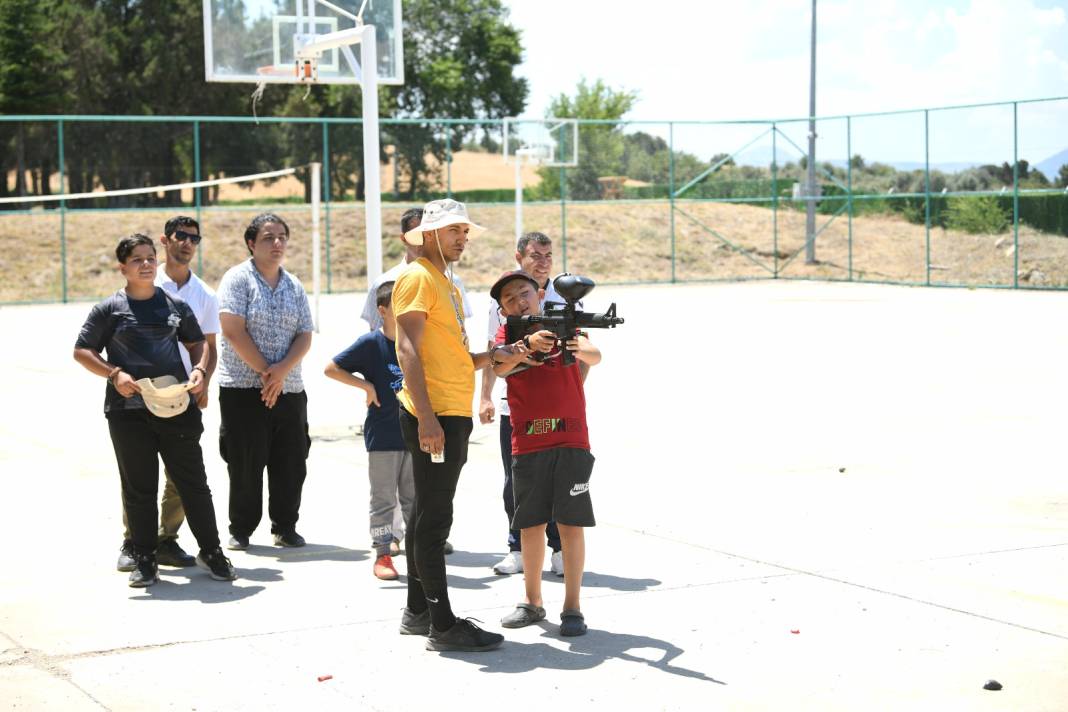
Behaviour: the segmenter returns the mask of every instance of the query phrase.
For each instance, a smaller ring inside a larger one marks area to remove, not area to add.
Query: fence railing
[[[804,195],[808,118],[711,122],[580,120],[578,167],[527,169],[523,181],[525,227],[554,237],[560,269],[583,272],[607,283],[708,281],[757,278],[843,280],[919,285],[1063,289],[1068,287],[1068,138],[1068,97],[821,118],[817,120],[818,195]],[[195,189],[164,194],[54,201],[37,205],[0,205],[0,235],[7,286],[0,288],[0,303],[97,298],[115,287],[108,254],[119,237],[132,231],[158,234],[166,217],[184,211],[204,225],[196,269],[211,281],[244,255],[240,236],[248,219],[267,206],[288,217],[298,238],[307,226],[308,164],[322,163],[324,286],[328,292],[366,289],[362,204],[361,120],[354,118],[163,116],[2,116],[0,120],[0,197],[59,194],[171,184],[298,166],[295,177],[232,190]],[[475,219],[491,229],[468,252],[458,270],[472,286],[486,286],[513,260],[513,171],[500,159],[501,121],[486,119],[384,119],[381,123],[384,249],[387,261],[400,259],[399,218],[404,209],[444,195],[468,201]],[[293,246],[289,264],[298,275],[310,269],[311,251]],[[821,221],[813,234],[805,234],[804,207],[814,201]],[[817,259],[803,258],[810,241]]]

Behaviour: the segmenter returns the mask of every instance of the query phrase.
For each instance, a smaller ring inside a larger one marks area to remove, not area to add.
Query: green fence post
[[[66,252],[65,219],[66,215],[65,200],[59,200],[60,222],[61,271],[61,298],[63,303],[68,302],[67,263]],[[65,164],[64,143],[64,122],[61,118],[57,123],[59,190],[61,194],[67,193],[64,187]]]
[[[847,182],[848,220],[847,224],[848,276],[849,281],[853,281],[853,241],[852,224],[854,207],[853,202],[852,169],[851,136],[851,117],[847,116]]]
[[[445,127],[446,133],[446,162],[447,184],[447,197],[452,198],[451,177],[452,155],[451,136],[451,132],[447,123]]]
[[[1013,192],[1013,218],[1014,248],[1013,285],[1014,289],[1018,289],[1019,271],[1019,177],[1018,170],[1019,166],[1018,151],[1018,129],[1017,112],[1018,106],[1017,102],[1013,102]]]
[[[773,235],[773,278],[778,279],[777,223],[778,197],[777,174],[777,124],[772,123],[772,152],[771,175]]]
[[[560,194],[561,216],[561,233],[562,255],[562,271],[567,272],[567,226],[566,203],[566,167],[560,166]]]
[[[325,222],[324,226],[325,238],[326,286],[327,295],[332,293],[331,239],[330,216],[331,195],[330,182],[330,160],[328,130],[329,125],[322,121],[322,179],[323,201],[325,205]]]
[[[671,282],[676,283],[676,245],[675,222],[675,161],[673,135],[673,123],[669,123],[669,196],[670,218],[671,260]]]
[[[200,121],[193,121],[194,147],[194,180],[199,182],[201,178],[200,151]],[[194,189],[194,197],[197,223],[201,224],[201,189],[198,187]],[[197,272],[198,276],[203,276],[203,255],[204,247],[203,243],[197,251]]]
[[[925,179],[925,241],[926,245],[925,249],[926,255],[925,261],[926,277],[926,285],[930,286],[931,282],[930,275],[930,247],[930,180],[929,157],[929,110],[924,109],[924,116],[925,146],[925,167],[924,171]]]

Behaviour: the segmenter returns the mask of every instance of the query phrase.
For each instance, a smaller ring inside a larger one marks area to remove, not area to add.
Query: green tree
[[[579,125],[579,158],[577,168],[567,169],[567,195],[573,199],[595,199],[601,197],[600,177],[620,175],[624,165],[625,142],[621,126],[617,123]],[[637,93],[629,90],[614,90],[599,79],[591,84],[582,78],[573,97],[562,94],[553,99],[547,111],[548,117],[588,119],[618,120],[632,108],[637,99]],[[560,192],[560,178],[558,169],[545,168],[538,171],[542,179],[539,189],[544,196],[558,196]]]
[[[509,23],[508,12],[499,0],[407,0],[404,4],[404,57],[405,85],[388,88],[383,108],[390,107],[396,117],[453,117],[500,118],[519,115],[524,109],[529,89],[526,80],[514,74],[523,58],[519,31]],[[381,143],[392,142],[396,147],[401,172],[409,179],[404,194],[409,198],[440,183],[427,157],[433,156],[439,166],[446,160],[446,134],[454,150],[460,150],[471,127],[453,127],[445,130],[427,123],[391,127]]]
[[[63,106],[64,82],[68,76],[63,56],[49,42],[54,26],[49,13],[52,3],[39,0],[3,0],[0,4],[0,114],[56,113]],[[7,175],[10,170],[15,172],[14,192],[19,195],[27,195],[26,172],[33,171],[33,181],[40,184],[39,192],[48,193],[55,150],[54,136],[49,125],[19,122],[13,126],[5,124],[0,135],[0,145],[7,147],[3,152],[5,157],[0,163],[0,195],[8,193]]]
[[[1065,164],[1060,167],[1057,178],[1056,183],[1056,187],[1068,187],[1068,164]]]

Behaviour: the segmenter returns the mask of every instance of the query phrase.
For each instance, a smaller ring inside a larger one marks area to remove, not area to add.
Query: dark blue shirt
[[[79,334],[75,347],[91,349],[99,353],[106,350],[106,360],[121,368],[135,380],[170,375],[183,382],[189,379],[178,346],[178,340],[184,343],[203,342],[204,337],[191,308],[180,298],[165,294],[158,286],[153,296],[145,300],[130,299],[124,288],[93,307]],[[146,408],[139,394],[126,399],[108,381],[105,399],[105,412]]]
[[[362,336],[346,350],[334,357],[333,361],[338,367],[351,374],[356,373],[374,385],[381,406],[371,405],[368,409],[364,427],[365,446],[368,451],[397,451],[406,450],[399,425],[399,406],[396,394],[402,387],[403,376],[397,360],[395,342],[388,339],[379,329]]]

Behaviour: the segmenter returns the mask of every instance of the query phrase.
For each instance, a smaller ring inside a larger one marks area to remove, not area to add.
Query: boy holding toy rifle
[[[525,591],[524,601],[502,620],[502,627],[520,628],[545,619],[541,587],[544,550],[540,545],[547,521],[554,518],[560,531],[564,563],[565,596],[560,627],[561,636],[583,635],[587,628],[578,602],[585,557],[584,527],[596,525],[588,486],[595,458],[590,454],[583,383],[578,361],[592,367],[601,361],[601,353],[579,329],[582,325],[608,329],[624,321],[616,316],[614,304],[605,314],[588,314],[574,309],[574,303],[594,287],[592,280],[567,274],[558,276],[553,284],[567,303],[563,308],[551,303],[544,314],[539,311],[540,286],[529,274],[519,270],[506,273],[491,288],[491,295],[499,303],[508,323],[500,328],[490,358],[496,375],[508,378],[508,401],[513,425],[512,444],[513,487],[516,505],[512,526],[521,533]]]

